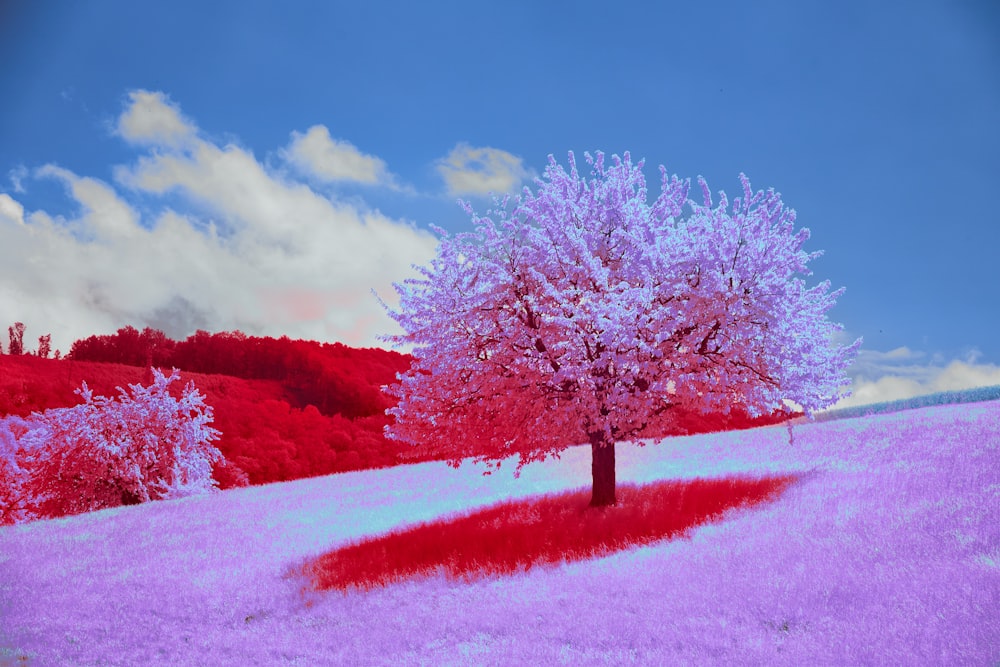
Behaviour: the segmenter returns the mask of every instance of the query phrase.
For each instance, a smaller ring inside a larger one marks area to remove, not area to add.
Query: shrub
[[[51,409],[14,422],[8,417],[0,431],[3,473],[3,491],[18,498],[15,511],[3,517],[8,523],[36,517],[50,517],[215,491],[217,484],[212,477],[212,466],[223,458],[212,442],[218,438],[218,431],[208,426],[212,419],[212,411],[190,381],[177,399],[170,394],[169,386],[180,377],[176,368],[169,377],[154,369],[152,386],[129,385],[129,391],[120,388],[118,399],[94,395],[85,382],[77,392],[85,402],[75,407]]]

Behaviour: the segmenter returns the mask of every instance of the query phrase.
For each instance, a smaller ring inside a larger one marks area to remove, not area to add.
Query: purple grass
[[[304,581],[291,574],[309,559],[359,538],[506,500],[579,488],[589,480],[589,447],[571,447],[560,460],[531,465],[514,481],[512,460],[490,478],[467,466],[454,470],[439,462],[316,478],[111,510],[0,529],[0,665],[645,664],[997,664],[1000,648],[1000,400],[794,426],[794,445],[785,426],[672,439],[652,447],[619,446],[618,477],[623,484],[742,475],[801,475],[775,502],[736,511],[681,538],[594,559],[471,582],[454,581],[442,575],[365,591],[300,594]]]

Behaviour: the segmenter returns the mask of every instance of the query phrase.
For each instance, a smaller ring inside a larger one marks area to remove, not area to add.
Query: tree
[[[40,336],[38,340],[38,345],[37,356],[41,358],[49,358],[51,351],[51,334],[45,334],[47,335]]]
[[[20,322],[16,322],[13,326],[8,327],[9,339],[9,346],[8,353],[15,356],[24,354],[24,349],[23,338],[25,330],[25,325]]]
[[[509,213],[507,197],[481,218],[463,201],[475,231],[452,236],[435,227],[441,238],[436,258],[415,278],[394,286],[401,297],[398,311],[386,307],[405,333],[384,339],[413,349],[414,362],[398,384],[384,390],[399,399],[387,437],[442,449],[454,466],[471,453],[479,462],[495,462],[517,453],[519,466],[557,454],[568,446],[583,442],[591,445],[594,507],[615,504],[615,442],[639,442],[644,433],[669,431],[678,409],[727,413],[736,404],[755,416],[795,401],[809,413],[838,401],[845,371],[862,340],[844,348],[833,345],[832,335],[841,328],[824,317],[843,290],[828,293],[829,281],[808,289],[796,274],[810,275],[805,264],[822,253],[802,251],[809,230],[792,231],[795,215],[773,190],[754,192],[742,173],[743,196],[730,205],[724,193],[714,209],[707,184],[699,177],[704,205],[688,200],[689,181],[668,175],[661,165],[662,193],[649,205],[641,161],[634,166],[627,152],[607,168],[601,153],[586,156],[593,178],[581,178],[571,152],[568,174],[552,157],[534,195],[528,187]]]
[[[59,408],[33,414],[29,422],[31,426],[19,441],[20,448],[31,453],[28,467],[31,477],[27,492],[40,516],[56,516],[214,491],[217,483],[212,478],[212,465],[223,457],[212,441],[218,439],[218,431],[208,426],[213,418],[212,409],[189,381],[178,399],[170,395],[168,386],[180,377],[175,368],[169,377],[154,369],[152,386],[131,385],[115,399],[94,395],[85,382],[78,392],[84,400],[83,404],[70,408]]]

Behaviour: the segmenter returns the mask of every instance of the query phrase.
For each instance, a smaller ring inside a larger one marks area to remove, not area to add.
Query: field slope
[[[306,561],[354,539],[506,500],[582,487],[589,479],[589,450],[571,447],[560,460],[528,466],[516,481],[510,464],[488,478],[469,465],[454,471],[439,461],[230,490],[216,495],[129,507],[0,529],[0,664],[28,665],[615,664],[997,664],[1000,649],[1000,401],[935,407],[794,426],[791,444],[786,426],[676,438],[645,448],[619,446],[619,480],[639,483],[752,474],[801,476],[776,502],[736,512],[693,531],[689,539],[665,541],[604,557],[471,582],[435,577],[360,592],[303,592],[304,581],[291,574]]]

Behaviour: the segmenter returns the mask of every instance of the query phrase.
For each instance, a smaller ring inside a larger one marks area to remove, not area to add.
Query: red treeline
[[[388,419],[383,412],[350,418],[340,414],[325,415],[312,405],[297,407],[307,385],[268,379],[245,379],[219,374],[201,374],[183,369],[183,380],[193,380],[215,412],[214,427],[223,432],[217,445],[229,464],[215,471],[222,488],[239,485],[242,477],[255,484],[398,464],[408,446],[386,442],[381,432]],[[81,400],[73,393],[84,380],[96,394],[115,396],[117,386],[148,382],[149,367],[66,359],[58,361],[24,355],[0,357],[0,415],[14,414],[25,416],[36,410],[77,405]],[[372,364],[359,369],[347,363],[341,365],[342,384],[369,382],[362,387],[348,387],[345,402],[352,414],[358,412],[357,396],[379,396],[379,385],[393,380],[395,371]],[[414,461],[431,459],[428,453],[421,453]],[[375,349],[389,358],[403,356]],[[332,355],[344,352],[331,347]],[[358,350],[362,362],[366,351]]]
[[[32,355],[0,355],[0,415],[13,414],[25,416],[35,410],[76,405],[81,401],[73,392],[84,380],[96,394],[114,396],[116,386],[150,382],[150,366],[181,369],[183,381],[193,380],[215,412],[215,427],[223,433],[216,444],[229,463],[216,476],[223,488],[240,484],[242,478],[257,484],[441,458],[437,452],[385,440],[382,433],[389,401],[380,391],[380,386],[395,381],[395,374],[409,368],[410,356],[376,348],[357,349],[338,344],[247,336],[239,332],[210,334],[202,330],[182,341],[174,341],[158,330],[127,327],[112,335],[90,337],[73,343],[71,353],[59,361]],[[680,420],[680,432],[693,433],[745,428],[780,422],[785,417],[778,413],[752,420],[741,414],[729,415],[684,415]],[[468,443],[471,457],[476,443]]]
[[[379,389],[409,367],[410,357],[382,349],[354,349],[338,343],[330,344],[282,338],[248,336],[240,332],[211,333],[200,331],[182,341],[174,341],[158,330],[126,327],[111,335],[93,336],[75,342],[66,358],[72,361],[95,361],[139,366],[176,367],[183,371],[254,380],[261,389],[254,396],[221,396],[216,400],[201,382],[195,382],[208,396],[208,404],[215,406],[216,426],[223,434],[218,446],[228,460],[246,472],[253,484],[353,470],[400,464],[409,446],[386,442],[381,432],[388,419],[383,412],[391,404]],[[406,461],[432,458],[426,452]]]
[[[163,332],[148,328],[140,332],[132,327],[126,327],[111,335],[94,336],[74,342],[67,358],[80,361],[95,361],[139,366],[174,367],[191,372],[226,375],[247,379],[267,379],[281,382],[293,407],[303,408],[312,404],[324,415],[341,415],[349,419],[382,414],[390,404],[380,391],[380,385],[395,381],[395,373],[404,371],[411,365],[409,356],[377,348],[355,349],[338,343],[326,344],[310,341],[247,336],[240,332],[211,333],[200,331],[180,342],[167,338]]]

